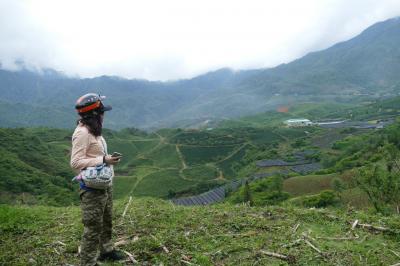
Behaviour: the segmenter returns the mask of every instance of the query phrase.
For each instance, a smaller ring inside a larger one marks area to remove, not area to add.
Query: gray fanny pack
[[[79,176],[77,177],[78,181],[79,179],[84,182],[85,186],[96,189],[105,189],[111,185],[112,184],[113,176],[113,172],[111,168],[105,164],[103,164],[93,167],[88,167],[80,172]]]

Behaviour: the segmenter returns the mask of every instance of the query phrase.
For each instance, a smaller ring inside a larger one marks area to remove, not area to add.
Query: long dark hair
[[[79,118],[77,122],[79,125],[79,122],[88,127],[90,133],[96,137],[102,135],[102,123],[100,115],[98,112],[92,112],[88,113],[82,114],[80,120]]]

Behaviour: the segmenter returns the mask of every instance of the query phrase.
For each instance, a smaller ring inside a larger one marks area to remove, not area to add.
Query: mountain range
[[[272,68],[234,71],[226,68],[204,74],[190,79],[162,82],[107,76],[92,78],[69,77],[51,69],[44,69],[39,73],[24,69],[18,71],[0,70],[0,127],[41,126],[67,128],[73,128],[77,117],[74,109],[74,103],[79,96],[89,92],[98,92],[108,97],[107,102],[115,107],[106,120],[106,127],[116,129],[128,127],[135,127],[148,129],[166,127],[183,127],[192,125],[203,121],[230,118],[253,114],[275,109],[280,106],[290,106],[295,103],[328,101],[339,102],[356,102],[397,95],[400,91],[400,18],[395,18],[377,23],[364,30],[361,34],[347,41],[339,43],[325,50],[310,53],[295,61]]]

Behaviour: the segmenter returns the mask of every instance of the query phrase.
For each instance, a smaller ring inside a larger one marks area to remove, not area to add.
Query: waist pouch
[[[84,183],[85,186],[89,188],[100,189],[105,189],[111,186],[113,178],[113,172],[110,166],[109,166],[105,164],[103,164],[93,167],[88,167],[82,170],[79,175],[74,178],[74,179]]]

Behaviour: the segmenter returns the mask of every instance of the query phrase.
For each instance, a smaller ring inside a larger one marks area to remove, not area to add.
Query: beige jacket
[[[73,134],[72,139],[72,147],[70,165],[76,172],[80,172],[84,168],[98,165],[103,163],[103,157],[107,151],[107,144],[102,136],[96,137],[90,133],[87,127],[81,124],[79,124],[76,128]],[[103,142],[105,146],[103,149]]]

